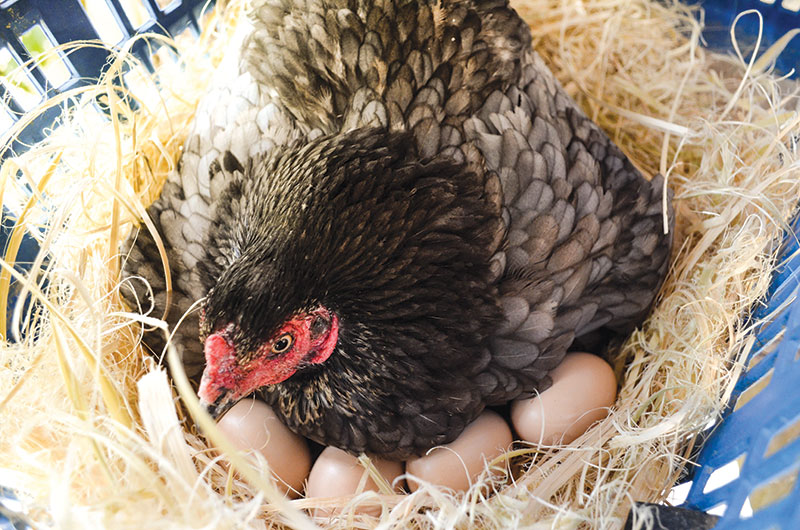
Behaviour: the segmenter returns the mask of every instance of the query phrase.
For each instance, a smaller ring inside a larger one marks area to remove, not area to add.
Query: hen
[[[662,203],[672,213],[661,176],[647,182],[609,138],[574,104],[532,48],[529,28],[505,1],[256,0],[242,40],[232,45],[209,93],[200,106],[178,167],[148,212],[166,243],[174,287],[168,298],[162,263],[151,233],[143,231],[127,242],[124,276],[146,278],[153,290],[131,280],[139,304],[161,310],[171,298],[168,321],[173,328],[194,301],[203,301],[173,332],[190,374],[203,372],[199,393],[214,416],[256,391],[294,431],[326,445],[401,459],[454,439],[485,407],[532,395],[549,384],[548,375],[575,341],[591,345],[611,333],[626,334],[645,317],[667,269],[671,238],[664,230]],[[159,353],[165,338],[152,332],[144,338]]]

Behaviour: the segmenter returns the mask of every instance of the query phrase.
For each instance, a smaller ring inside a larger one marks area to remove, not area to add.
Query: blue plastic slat
[[[800,419],[800,361],[797,356],[800,345],[800,303],[795,302],[800,292],[798,251],[795,230],[786,237],[782,253],[783,264],[773,279],[772,296],[767,305],[759,310],[765,315],[783,305],[785,310],[759,330],[756,343],[766,345],[780,328],[784,333],[779,343],[757,364],[744,373],[736,385],[731,403],[725,417],[705,443],[697,459],[701,467],[695,473],[686,506],[706,511],[721,503],[728,504],[725,513],[716,528],[723,530],[731,528],[795,528],[799,523],[800,490],[797,481],[785,497],[755,512],[752,517],[742,518],[741,513],[746,501],[761,487],[768,487],[776,479],[793,476],[800,468],[800,439],[787,442],[785,446],[766,456],[767,449],[775,436]],[[738,478],[723,487],[703,493],[713,472],[744,454]],[[752,384],[759,380],[770,369],[771,377],[768,385],[737,410],[732,410],[737,398]],[[751,357],[760,353],[759,348],[754,348]]]
[[[123,30],[125,35],[133,35],[136,31],[119,1],[120,0],[108,0],[108,2],[111,7],[111,12]]]
[[[22,238],[14,263],[14,269],[24,274],[29,272],[39,252],[38,242],[31,235],[26,233]],[[6,319],[6,328],[9,334],[8,340],[15,340],[11,332],[15,307],[22,289],[22,285],[12,278],[10,285]],[[15,224],[14,219],[4,207],[0,225],[0,256],[5,256],[11,233]],[[22,315],[24,316],[30,308],[33,301],[29,294],[23,299]],[[26,333],[25,323],[21,321],[20,325],[22,334]],[[3,336],[0,340],[6,340]]]
[[[730,30],[732,24],[738,14],[747,10],[756,9],[762,14],[763,22],[761,52],[785,34],[793,29],[800,27],[800,13],[783,7],[785,0],[775,0],[768,2],[757,0],[690,0],[686,3],[701,4],[705,11],[705,26],[703,37],[711,48],[726,50],[732,50]],[[736,28],[737,41],[746,58],[756,41],[759,28],[758,18],[754,15],[749,15],[739,19]],[[786,73],[800,65],[800,46],[795,45],[790,47],[777,59],[776,66],[779,71]],[[793,77],[798,77],[796,71]]]
[[[15,117],[20,116],[25,113],[22,107],[21,107],[6,89],[4,85],[0,83],[0,97],[5,103],[11,113]]]
[[[35,24],[41,24],[53,39],[59,44],[77,40],[90,40],[99,38],[79,0],[19,0],[10,4],[0,11],[0,27],[5,29],[0,33],[0,37],[16,54],[23,63],[31,58],[17,37],[29,29]],[[82,47],[73,50],[64,57],[64,61],[73,74],[67,82],[59,87],[50,87],[46,91],[47,82],[39,68],[35,67],[28,69],[47,98],[64,91],[90,83],[98,77],[108,58],[108,51],[100,47]],[[3,158],[14,153],[23,151],[43,139],[47,130],[63,111],[59,108],[55,107],[39,116],[23,130],[3,154]]]
[[[16,498],[11,490],[5,487],[0,486],[0,508],[3,508],[0,512],[0,530],[28,530],[30,527],[12,510],[6,505],[9,500],[15,501]],[[8,514],[7,518],[4,514]]]
[[[9,50],[11,52],[18,64],[23,64],[31,60],[31,57],[19,38],[4,27],[2,34],[4,40],[5,40]],[[28,69],[29,79],[41,93],[46,94],[48,84],[45,76],[38,68]]]
[[[21,64],[31,58],[18,38],[35,24],[40,24],[56,43],[61,44],[79,40],[97,40],[99,37],[80,0],[18,0],[0,3],[0,44],[8,46]],[[135,29],[117,0],[106,0],[123,34],[123,42],[140,33],[159,33],[165,35],[176,35],[188,28],[196,34],[200,31],[197,14],[206,4],[214,4],[203,0],[175,0],[162,11],[154,1],[148,3],[151,18],[141,28]],[[50,86],[45,75],[38,67],[29,68],[30,76],[46,98],[76,87],[94,83],[102,73],[110,54],[104,47],[82,47],[71,50],[63,59],[73,76],[59,88]],[[43,139],[47,129],[61,116],[62,108],[53,108],[39,117],[24,130],[2,154],[2,158],[21,152]],[[150,53],[160,46],[161,42],[138,40],[130,51],[152,71]],[[22,108],[0,86],[0,95],[6,100],[15,121],[23,114]]]

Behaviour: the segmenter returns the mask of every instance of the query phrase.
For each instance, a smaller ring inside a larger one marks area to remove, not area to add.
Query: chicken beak
[[[200,397],[200,404],[209,414],[214,420],[217,420],[235,404],[237,400],[232,398],[233,391],[232,390],[220,388],[220,392],[213,403],[208,402],[204,398]]]
[[[224,333],[214,333],[207,338],[204,345],[206,364],[198,391],[201,405],[216,421],[238,401],[241,396],[237,391],[237,375],[238,371],[235,348]]]

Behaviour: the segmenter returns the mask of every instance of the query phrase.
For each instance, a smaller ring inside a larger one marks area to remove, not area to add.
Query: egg
[[[460,491],[466,491],[477,477],[484,471],[486,462],[490,462],[507,450],[512,442],[511,429],[503,418],[491,411],[485,411],[468,426],[457,439],[448,444],[433,448],[423,456],[406,461],[409,490],[415,491],[422,481]]]
[[[306,487],[306,498],[342,497],[365,491],[379,491],[378,487],[365,467],[360,464],[357,457],[331,446],[325,448],[315,462],[308,479]],[[390,485],[394,484],[396,492],[402,491],[402,480],[394,483],[395,479],[404,473],[404,467],[402,462],[393,461],[371,456],[370,460],[380,474]],[[318,517],[332,515],[337,510],[329,510],[317,508],[313,514]],[[376,507],[356,511],[378,515],[380,510]],[[358,488],[363,480],[363,489]]]
[[[307,441],[291,431],[281,422],[268,405],[256,399],[243,399],[234,405],[218,422],[218,426],[238,449],[244,452],[259,451],[267,461],[281,488],[294,497],[300,491],[311,466],[311,457]]]
[[[607,416],[609,407],[614,404],[617,394],[617,382],[611,366],[600,357],[588,353],[576,352],[567,355],[561,363],[550,374],[553,385],[534,398],[515,401],[511,407],[511,420],[516,431],[523,440],[544,445],[569,444],[584,433],[591,425]]]

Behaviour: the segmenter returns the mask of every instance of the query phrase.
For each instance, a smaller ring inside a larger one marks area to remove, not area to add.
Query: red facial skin
[[[223,412],[237,401],[263,386],[279,383],[289,378],[303,365],[322,363],[332,354],[338,340],[338,317],[323,307],[309,313],[300,313],[290,319],[268,340],[259,348],[255,356],[247,364],[242,365],[237,361],[235,347],[228,337],[228,329],[220,330],[208,336],[204,344],[206,364],[198,394],[204,404],[211,409],[213,415]],[[290,348],[284,352],[276,354],[272,350],[274,344],[287,334],[291,335],[293,342]],[[312,325],[318,317],[330,322],[327,330],[316,336],[312,336]]]

